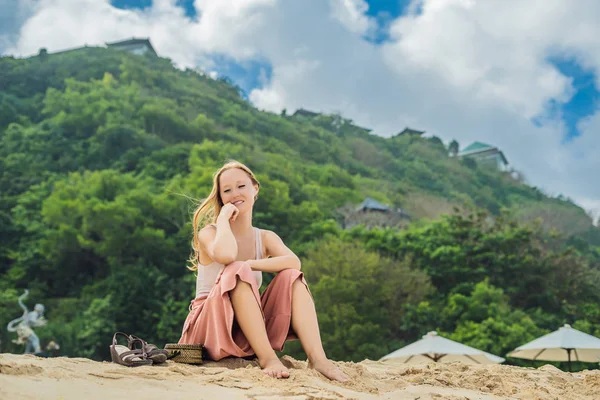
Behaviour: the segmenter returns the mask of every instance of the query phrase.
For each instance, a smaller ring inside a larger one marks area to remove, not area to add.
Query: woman
[[[241,163],[233,161],[226,164],[215,173],[211,193],[194,213],[193,222],[194,231],[192,269],[197,271],[196,297],[191,304],[191,310],[185,322],[179,344],[203,344],[212,360],[218,360],[228,356],[241,357],[256,355],[263,371],[272,377],[289,378],[289,371],[280,361],[274,350],[281,351],[286,340],[299,339],[308,357],[309,366],[331,379],[343,382],[349,378],[327,358],[321,342],[315,306],[302,272],[299,258],[285,245],[276,233],[252,227],[253,207],[259,192],[259,183],[250,169]],[[258,290],[262,284],[262,271],[278,273],[261,296]],[[211,223],[199,229],[201,224],[208,219]]]

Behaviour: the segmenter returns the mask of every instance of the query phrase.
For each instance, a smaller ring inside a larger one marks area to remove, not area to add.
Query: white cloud
[[[119,9],[112,6],[109,0],[39,0],[36,11],[21,27],[18,39],[10,46],[5,46],[4,53],[19,55],[31,55],[37,53],[41,47],[47,48],[49,52],[85,45],[102,45],[106,42],[115,41],[131,37],[150,37],[159,54],[169,57],[182,67],[191,67],[201,63],[203,67],[208,67],[210,53],[224,53],[236,59],[245,59],[257,55],[257,48],[246,34],[258,29],[266,23],[260,11],[275,5],[275,0],[222,0],[216,1],[196,0],[194,4],[200,16],[196,21],[185,16],[185,11],[177,5],[177,0],[154,0],[151,7],[143,9]]]
[[[261,44],[251,40],[265,25],[271,22],[266,19],[266,11],[273,8],[276,4],[276,0],[195,0],[194,5],[200,16],[200,23],[188,24],[190,31],[186,33],[189,37],[190,48],[200,48],[206,52],[221,52],[237,59],[243,59],[257,56]]]
[[[210,55],[221,54],[239,61],[256,60],[270,62],[272,69],[271,81],[249,93],[250,99],[260,108],[276,111],[301,107],[331,112],[335,110],[386,137],[407,126],[424,129],[446,140],[457,139],[464,146],[476,140],[501,146],[512,165],[524,172],[531,184],[542,187],[549,193],[567,195],[587,207],[600,207],[600,185],[591,184],[600,168],[599,147],[600,113],[581,124],[582,136],[564,145],[565,128],[558,117],[547,113],[549,102],[566,102],[573,93],[572,82],[548,62],[549,57],[571,57],[595,73],[600,87],[600,25],[596,22],[597,0],[516,0],[494,1],[458,0],[413,0],[408,14],[389,22],[389,41],[381,46],[363,39],[378,29],[373,18],[366,17],[367,3],[363,0],[304,0],[300,2],[276,0],[195,0],[198,18],[188,19],[175,0],[154,1],[152,7],[142,10],[120,10],[111,6],[108,0],[39,0],[33,13],[20,28],[18,40],[14,40],[8,52],[21,55],[35,54],[43,46],[51,51],[87,44],[100,44],[133,36],[149,36],[159,53],[172,59],[181,66],[199,66],[212,71]],[[536,115],[541,123],[536,126],[530,120]]]
[[[330,16],[351,32],[353,32],[363,36],[374,33],[376,26],[376,22],[365,14],[369,10],[369,6],[367,2],[363,0],[330,0],[331,11]]]

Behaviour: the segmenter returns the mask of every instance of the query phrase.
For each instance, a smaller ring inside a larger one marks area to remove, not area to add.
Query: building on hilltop
[[[371,211],[382,212],[387,212],[391,210],[391,208],[369,197],[367,197],[356,209],[356,211],[367,212]]]
[[[56,55],[60,54],[64,54],[72,52],[83,49],[94,48],[101,48],[97,46],[88,46],[86,43],[85,45],[81,47],[71,48],[66,49],[50,53],[48,52],[46,48],[40,48],[39,54],[37,54],[41,57],[45,57],[49,54]]]
[[[139,55],[151,54],[157,57],[157,54],[150,42],[149,38],[131,38],[131,39],[110,43],[106,43],[106,47],[130,52],[134,54]]]
[[[375,227],[394,227],[399,228],[407,225],[411,218],[403,209],[385,205],[369,197],[368,197],[358,206],[353,206],[348,204],[336,210],[340,218],[339,222],[343,229],[348,229],[354,226],[361,224],[369,229]]]
[[[319,116],[321,114],[301,108],[299,109],[298,109],[294,112],[293,116],[302,116],[312,118]]]
[[[399,132],[396,136],[406,135],[413,136],[422,136],[425,132],[426,131],[421,131],[406,127],[403,131]]]
[[[504,171],[508,169],[508,162],[502,151],[501,151],[496,147],[480,142],[474,142],[458,153],[458,157],[472,158],[481,164],[493,166],[499,170]]]
[[[106,47],[129,52],[138,55],[150,54],[156,56],[158,56],[150,42],[149,38],[133,38],[125,40],[111,43],[106,43]],[[83,49],[92,48],[103,48],[100,46],[89,46],[86,44],[81,47],[67,49],[51,53],[48,53],[47,48],[40,48],[39,56],[44,58],[49,54],[55,55],[67,53]]]

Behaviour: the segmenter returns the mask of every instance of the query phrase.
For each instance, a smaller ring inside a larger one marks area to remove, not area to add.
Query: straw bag
[[[164,348],[168,353],[168,358],[174,361],[179,363],[194,364],[202,364],[204,359],[204,346],[199,344],[166,344]]]

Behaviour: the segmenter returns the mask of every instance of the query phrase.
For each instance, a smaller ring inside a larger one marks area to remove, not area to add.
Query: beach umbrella
[[[517,348],[506,356],[511,357],[533,360],[554,361],[564,361],[568,362],[570,372],[572,361],[589,362],[598,362],[600,359],[600,339],[593,336],[572,328],[570,325],[566,324],[557,330],[521,346]]]
[[[434,361],[435,362],[448,363],[458,361],[467,364],[487,364],[502,363],[505,359],[483,351],[445,338],[438,335],[434,330],[425,335],[418,341],[397,350],[381,358],[381,361],[397,362],[404,363],[415,364]]]

